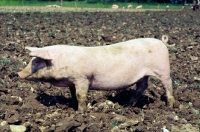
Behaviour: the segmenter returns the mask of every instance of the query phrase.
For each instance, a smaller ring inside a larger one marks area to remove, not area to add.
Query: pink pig
[[[153,76],[160,79],[166,91],[167,100],[167,104],[171,107],[173,107],[174,101],[172,86],[172,82],[170,77],[170,73],[169,54],[166,45],[168,38],[167,36],[163,36],[162,41],[157,39],[151,38],[143,38],[135,39],[110,45],[93,47],[83,47],[77,46],[59,45],[49,46],[41,48],[31,47],[26,47],[26,49],[30,50],[30,56],[33,57],[29,63],[22,71],[18,72],[18,74],[21,78],[30,79],[35,79],[51,83],[51,84],[62,87],[69,87],[73,98],[78,100],[78,111],[83,112],[86,110],[86,105],[85,103],[87,95],[89,89],[98,90],[114,90],[126,88],[136,83],[137,88],[136,89],[137,97],[133,97],[130,101],[132,103],[137,100],[141,96],[143,92],[148,86],[148,76]]]

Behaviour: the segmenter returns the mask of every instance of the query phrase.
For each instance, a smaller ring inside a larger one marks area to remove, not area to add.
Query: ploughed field
[[[187,11],[168,11],[152,12],[148,11],[142,12],[89,12],[85,12],[41,13],[37,12],[27,13],[0,13],[0,124],[0,131],[9,131],[12,125],[25,127],[27,131],[38,132],[42,131],[47,132],[75,131],[77,132],[82,131],[89,132],[102,131],[106,132],[113,131],[158,132],[162,131],[166,129],[175,132],[199,132],[200,126],[200,28],[200,23],[199,12]],[[20,79],[17,74],[29,61],[30,57],[23,47],[28,46],[42,47],[50,45],[63,44],[85,46],[96,46],[107,45],[132,39],[144,37],[152,37],[160,39],[162,35],[168,35],[169,39],[169,47],[171,70],[171,75],[173,83],[174,95],[176,101],[173,109],[168,108],[165,104],[166,102],[165,92],[160,82],[154,78],[150,78],[148,88],[144,93],[135,106],[125,106],[132,95],[134,97],[135,86],[119,91],[89,91],[87,98],[87,111],[85,115],[76,113],[73,106],[69,89],[67,88],[56,87],[47,83],[39,82],[33,82]]]

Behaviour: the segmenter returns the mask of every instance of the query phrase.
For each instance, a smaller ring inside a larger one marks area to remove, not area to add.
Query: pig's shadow
[[[110,96],[109,95],[108,100],[112,101],[112,102],[116,103],[116,102],[125,107],[131,106],[132,104],[132,103],[134,104],[134,108],[135,107],[143,108],[143,106],[148,105],[151,103],[155,102],[154,101],[153,99],[145,95],[141,95],[136,102],[135,102],[130,103],[130,99],[133,97],[136,97],[136,90],[130,89],[126,90],[124,90],[120,92],[117,93],[114,97]]]
[[[48,107],[51,106],[55,106],[64,108],[68,107],[66,108],[70,107],[76,110],[77,110],[77,102],[71,98],[67,98],[61,95],[62,96],[55,96],[49,95],[45,93],[40,93],[38,94],[37,95],[36,100],[42,104]]]
[[[64,108],[68,108],[69,107],[75,109],[73,110],[77,110],[77,101],[72,99],[73,98],[67,98],[63,96],[55,96],[49,95],[45,93],[39,93],[36,98],[37,101],[44,105],[48,107],[51,106],[55,106]],[[131,104],[129,102],[130,98],[135,96],[135,90],[131,89],[127,89],[129,90],[125,90],[118,92],[113,98],[111,95],[107,97],[107,99],[115,103],[119,103],[121,105],[125,107],[131,106]],[[154,102],[153,99],[145,95],[141,95],[137,102],[132,102],[135,103],[134,107],[144,108],[142,107],[144,106]],[[93,105],[98,102],[93,103],[95,102],[92,103]]]

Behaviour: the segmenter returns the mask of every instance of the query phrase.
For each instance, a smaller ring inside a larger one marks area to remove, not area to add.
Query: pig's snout
[[[22,71],[17,73],[18,74],[20,78],[24,79],[26,76]]]
[[[30,75],[31,74],[27,71],[23,71],[23,70],[17,73],[18,74],[20,78],[24,79]]]

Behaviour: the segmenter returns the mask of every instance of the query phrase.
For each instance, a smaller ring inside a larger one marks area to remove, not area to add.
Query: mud
[[[80,132],[97,132],[101,131],[108,132],[128,131],[139,132],[158,132],[166,130],[177,132],[199,132],[200,124],[200,26],[199,12],[189,11],[167,11],[153,12],[149,11],[141,12],[89,12],[69,12],[55,13],[51,12],[41,13],[37,12],[25,13],[0,13],[0,123],[0,132],[6,132],[10,131],[10,126],[14,125],[19,126],[25,126],[26,131],[37,132],[59,132],[63,131]],[[160,82],[154,78],[149,78],[149,86],[137,103],[133,106],[126,105],[131,96],[134,96],[135,85],[122,91],[89,91],[87,98],[87,105],[88,109],[85,115],[76,113],[70,93],[69,88],[62,88],[53,86],[47,83],[26,81],[19,78],[17,72],[21,70],[29,62],[30,58],[24,48],[26,46],[30,46],[41,47],[50,45],[61,44],[88,46],[94,46],[107,45],[132,39],[144,37],[151,37],[161,39],[161,35],[168,35],[169,39],[169,47],[171,70],[171,75],[173,82],[174,96],[176,100],[173,110],[169,108],[165,105],[166,101],[165,92]]]

